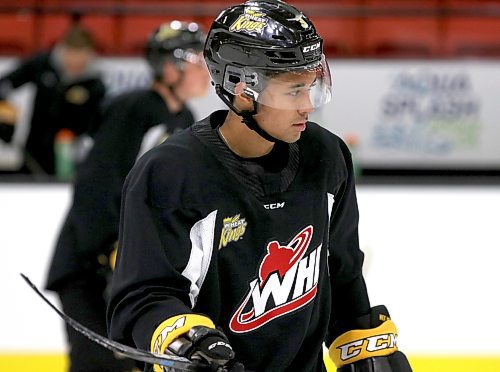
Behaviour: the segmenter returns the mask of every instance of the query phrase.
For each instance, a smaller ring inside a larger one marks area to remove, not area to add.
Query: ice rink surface
[[[360,185],[358,189],[360,216],[360,244],[366,254],[365,273],[372,305],[386,304],[399,330],[399,347],[409,355],[500,355],[497,336],[500,332],[500,324],[496,320],[496,312],[500,305],[497,286],[500,282],[500,233],[497,225],[500,220],[500,187],[456,186],[376,186]],[[0,236],[0,270],[2,294],[0,352],[61,352],[65,347],[62,321],[26,286],[19,275],[20,271],[27,274],[39,287],[43,286],[53,246],[71,197],[71,188],[65,184],[1,184],[0,189],[0,225],[2,229]]]

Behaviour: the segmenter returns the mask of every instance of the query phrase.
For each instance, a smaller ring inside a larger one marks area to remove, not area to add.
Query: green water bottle
[[[70,129],[62,129],[56,134],[54,143],[55,163],[55,170],[56,176],[59,180],[64,181],[69,181],[72,179],[74,172],[74,165],[73,142],[75,137],[74,133]]]

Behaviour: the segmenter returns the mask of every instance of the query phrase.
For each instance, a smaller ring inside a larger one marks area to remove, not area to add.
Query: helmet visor
[[[206,65],[205,61],[203,57],[203,52],[198,50],[190,49],[185,50],[179,48],[173,51],[173,57],[178,60],[189,63],[202,66],[205,67]]]
[[[245,94],[260,104],[270,107],[283,110],[312,110],[325,104],[331,100],[331,77],[329,67],[323,55],[320,62],[298,69],[264,70],[258,70],[245,67],[237,83],[234,77],[232,82],[225,80],[225,89],[229,92],[235,95]]]

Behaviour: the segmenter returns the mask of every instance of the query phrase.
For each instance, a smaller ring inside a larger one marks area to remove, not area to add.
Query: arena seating
[[[483,57],[500,57],[500,0],[290,0],[291,4],[296,4],[311,17],[325,40],[325,51],[334,58],[445,58],[478,56]],[[173,19],[195,20],[207,27],[222,8],[235,2],[227,0],[73,0],[1,0],[0,12],[0,55],[12,55],[25,56],[54,44],[68,26],[77,19],[94,33],[99,53],[106,55],[141,55],[146,37],[159,23]]]

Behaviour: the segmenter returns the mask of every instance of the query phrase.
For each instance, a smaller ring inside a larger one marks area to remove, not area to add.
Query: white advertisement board
[[[483,168],[500,169],[500,61],[463,61],[330,61],[333,79],[333,100],[313,115],[316,120],[344,138],[357,137],[356,155],[362,167],[429,168]]]
[[[425,168],[500,169],[500,61],[463,60],[459,61],[428,61],[330,60],[333,82],[333,100],[313,114],[311,118],[345,139],[356,138],[355,156],[362,167],[379,168]],[[108,94],[114,95],[129,89],[150,84],[147,64],[141,58],[106,58],[99,61]],[[16,91],[12,98],[21,109],[22,116],[15,135],[15,142],[22,145],[26,138],[29,126],[31,90],[27,89]],[[201,119],[215,109],[225,107],[210,88],[209,93],[205,98],[190,102],[196,118]],[[0,166],[15,167],[22,153],[0,141]],[[13,67],[14,59],[0,59],[0,76]]]

